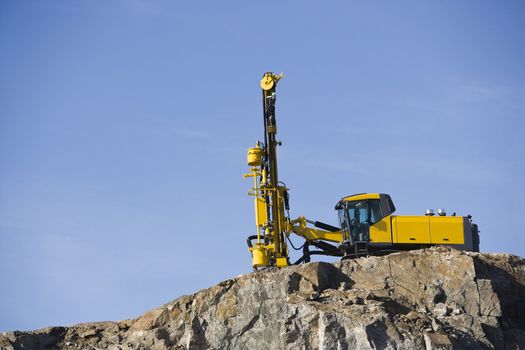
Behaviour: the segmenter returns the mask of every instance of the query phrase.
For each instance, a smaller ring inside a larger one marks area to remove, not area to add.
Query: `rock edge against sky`
[[[70,327],[52,327],[30,332],[9,332],[0,334],[0,349],[147,349],[453,349],[512,349],[525,347],[525,264],[522,258],[506,254],[467,253],[443,248],[396,253],[382,257],[372,257],[348,260],[333,264],[317,262],[276,270],[257,272],[230,279],[191,295],[181,297],[135,319],[115,322],[86,323]]]

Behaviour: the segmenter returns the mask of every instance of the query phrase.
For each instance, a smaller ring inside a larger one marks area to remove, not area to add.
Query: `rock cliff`
[[[31,332],[9,332],[0,335],[0,349],[257,349],[512,349],[525,348],[525,264],[523,259],[512,255],[469,253],[441,248],[397,253],[381,257],[371,257],[344,261],[334,264],[316,262],[287,268],[253,273],[227,280],[217,285],[188,296],[183,296],[135,319],[115,322],[86,323],[70,327],[53,327]]]

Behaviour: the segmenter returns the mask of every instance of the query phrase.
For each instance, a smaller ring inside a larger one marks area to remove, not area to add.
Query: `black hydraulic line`
[[[290,196],[285,183],[281,181],[279,181],[279,184],[283,186],[285,188],[283,192],[283,196],[284,206],[286,212],[286,216],[290,221],[290,212],[289,214],[290,206]]]
[[[305,255],[301,256],[298,260],[293,263],[293,265],[297,265],[303,262],[310,262],[310,256],[315,255],[331,256],[335,256],[339,257],[341,256],[340,254],[338,255],[331,254],[327,252],[323,251],[309,251],[307,255]]]
[[[307,241],[303,246],[303,255],[293,264],[295,265],[299,264],[303,262],[310,262],[310,256],[315,255],[333,256],[340,257],[344,257],[343,253],[334,246],[324,242],[320,241]],[[321,250],[318,251],[310,251],[309,248],[310,245],[312,245]]]
[[[298,260],[297,260],[292,264],[294,265],[298,265],[304,262],[305,263],[309,263],[310,261],[310,254],[306,255],[301,256]]]
[[[293,265],[297,265],[301,263],[305,260],[305,256],[303,256],[305,255],[301,256],[298,260],[293,263]]]
[[[314,226],[331,232],[336,232],[342,230],[339,228],[322,222],[316,221],[312,224],[314,224]]]
[[[289,211],[290,207],[289,202],[289,194],[287,190],[284,190],[283,193],[284,206],[286,211]]]
[[[299,264],[303,262],[303,261],[307,263],[308,262],[310,262],[309,242],[308,241],[305,241],[304,245],[303,243],[303,254],[301,258],[297,260],[294,264]]]
[[[294,250],[299,250],[303,249],[304,245],[305,247],[306,242],[298,248],[295,247],[293,243],[290,239],[289,237],[286,237],[288,241]]]
[[[333,256],[341,256],[343,255],[341,251],[334,246],[325,242],[319,241],[310,241],[309,243],[314,246],[328,253]]]
[[[253,247],[253,245],[251,241],[255,239],[258,239],[258,236],[256,235],[250,235],[252,236],[248,236],[247,241],[248,246],[251,248]]]

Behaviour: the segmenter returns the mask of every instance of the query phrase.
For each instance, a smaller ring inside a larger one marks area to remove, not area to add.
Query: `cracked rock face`
[[[132,320],[82,324],[71,327],[53,327],[31,332],[9,332],[0,335],[0,349],[148,349],[516,349],[525,348],[525,264],[523,259],[512,255],[468,253],[442,248],[397,253],[382,257],[371,257],[343,261],[335,264],[313,263],[276,270],[257,272],[231,279],[189,296],[183,296],[161,307]]]

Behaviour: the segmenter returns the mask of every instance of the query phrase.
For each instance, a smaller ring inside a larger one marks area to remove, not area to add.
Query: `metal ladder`
[[[356,258],[368,256],[369,255],[368,248],[368,242],[366,241],[356,241],[354,244],[355,252],[355,256]]]

